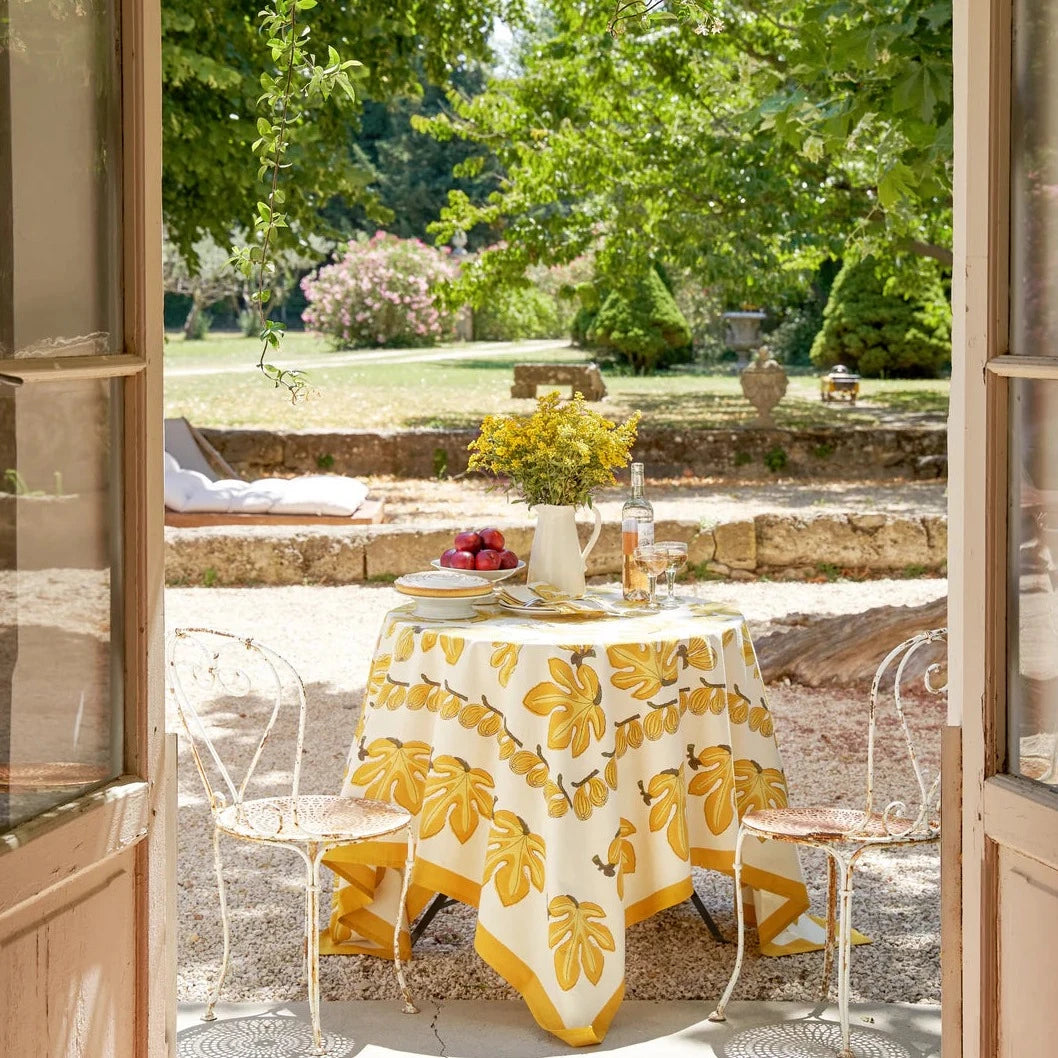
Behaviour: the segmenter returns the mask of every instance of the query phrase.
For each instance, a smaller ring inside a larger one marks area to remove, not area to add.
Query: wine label
[[[639,521],[634,518],[625,518],[622,522],[622,550],[624,554],[631,554],[636,546],[654,543],[654,522]]]

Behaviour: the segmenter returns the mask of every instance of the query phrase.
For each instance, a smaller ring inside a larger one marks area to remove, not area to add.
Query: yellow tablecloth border
[[[320,954],[369,954],[392,959],[392,925],[370,911],[379,867],[403,868],[407,846],[391,842],[373,842],[337,848],[326,854],[323,862],[349,883],[335,892],[332,921],[370,941],[367,945],[351,941],[334,941],[331,929],[321,931]],[[788,955],[820,950],[820,946],[802,940],[786,945],[773,945],[772,940],[810,908],[805,885],[743,863],[742,876],[745,885],[786,898],[786,902],[757,926],[762,955]],[[408,916],[413,920],[439,892],[470,906],[477,907],[482,885],[426,859],[418,859],[408,898]],[[625,911],[625,927],[636,924],[665,909],[679,904],[691,897],[694,885],[690,876],[630,905]],[[733,852],[692,847],[689,861],[696,866],[733,876]],[[410,942],[405,932],[401,939],[401,958],[410,958]],[[870,943],[860,933],[854,943]],[[500,966],[490,963],[497,972],[504,973]]]
[[[754,889],[762,890],[786,897],[788,901],[762,922],[756,924],[762,948],[810,908],[810,903],[805,885],[779,875],[755,867],[744,862],[742,866],[742,883]],[[692,848],[690,852],[691,863],[696,866],[721,872],[733,877],[734,871],[734,853],[723,850]]]
[[[624,996],[625,984],[623,977],[619,986],[590,1025],[585,1027],[567,1028],[537,977],[526,964],[484,928],[479,921],[475,936],[475,948],[479,955],[523,997],[538,1024],[569,1045],[579,1047],[601,1043]]]

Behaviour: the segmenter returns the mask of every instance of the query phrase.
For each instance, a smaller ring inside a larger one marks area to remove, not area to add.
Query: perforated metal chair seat
[[[867,842],[926,842],[936,840],[939,835],[922,834],[910,835],[915,820],[899,817],[890,817],[887,822],[880,813],[866,813],[860,809],[850,809],[825,806],[800,806],[788,808],[756,810],[746,813],[741,824],[754,834],[779,840],[802,841],[837,844]]]
[[[411,818],[408,812],[396,805],[369,799],[316,795],[300,795],[296,797],[279,797],[248,800],[222,809],[216,816],[216,825],[224,832],[244,839],[295,842],[356,842],[377,839],[396,832],[407,826]]]

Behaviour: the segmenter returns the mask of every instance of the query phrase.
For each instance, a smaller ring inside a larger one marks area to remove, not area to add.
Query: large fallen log
[[[890,649],[920,631],[946,626],[947,620],[947,598],[943,597],[921,606],[881,606],[856,614],[823,617],[809,614],[792,614],[782,620],[783,627],[754,639],[763,679],[767,683],[783,679],[810,687],[839,684],[853,684],[868,681],[873,677],[879,663]],[[917,675],[909,671],[907,677]]]

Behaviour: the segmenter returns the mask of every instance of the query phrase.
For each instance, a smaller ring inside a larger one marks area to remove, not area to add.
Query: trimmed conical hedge
[[[814,340],[810,355],[814,365],[825,369],[840,363],[867,377],[936,377],[951,363],[951,312],[939,275],[934,272],[923,284],[918,297],[908,298],[884,292],[885,278],[879,276],[876,261],[872,258],[844,265],[836,279],[824,312],[822,328]]]
[[[689,347],[691,342],[690,327],[656,270],[651,268],[645,274],[610,292],[587,333],[587,342],[599,348],[612,351],[617,358],[627,363],[636,374],[648,374]]]

